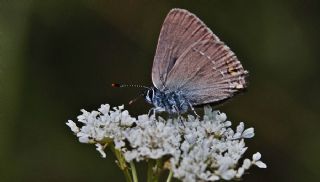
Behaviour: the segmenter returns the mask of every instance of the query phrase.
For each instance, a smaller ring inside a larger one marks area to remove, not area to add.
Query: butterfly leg
[[[181,112],[180,111],[176,105],[173,105],[172,108],[177,112],[175,112],[177,116],[177,118],[181,124],[185,127],[185,125],[183,121],[183,117],[181,116]]]
[[[155,116],[155,111],[156,107],[155,109],[154,107],[150,109],[148,113],[148,117],[152,117],[151,116],[153,113]]]
[[[188,102],[190,108],[196,116],[196,117],[200,118],[200,117],[196,112],[194,108],[191,104],[192,103]]]
[[[173,105],[172,108],[174,109],[178,116],[182,115],[181,114],[177,106],[175,105]]]
[[[164,111],[163,108],[159,107],[154,107],[150,109],[148,113],[149,118],[151,115],[155,115],[157,112],[161,112]]]

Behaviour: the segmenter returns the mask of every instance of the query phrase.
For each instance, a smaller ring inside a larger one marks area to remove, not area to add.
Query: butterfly
[[[170,114],[183,114],[190,110],[195,113],[194,107],[207,104],[213,104],[220,103],[230,98],[244,90],[247,85],[246,78],[248,74],[234,53],[195,15],[187,10],[175,8],[168,13],[165,19],[161,29],[157,47],[152,68],[152,77],[153,87],[137,86],[145,88],[142,94],[146,101],[154,106],[150,111],[154,113],[161,112],[166,112]],[[114,87],[136,86],[138,85],[133,85],[113,84]]]

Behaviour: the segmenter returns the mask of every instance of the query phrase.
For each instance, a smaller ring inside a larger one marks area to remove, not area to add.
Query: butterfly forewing
[[[202,105],[202,104],[218,102],[229,98],[246,87],[246,83],[245,78],[248,72],[244,70],[241,64],[235,55],[223,42],[214,40],[204,40],[206,41],[197,42],[188,48],[178,59],[168,75],[166,86],[172,90],[182,91],[192,105]]]
[[[153,83],[157,88],[161,90],[165,88],[169,73],[179,58],[192,44],[206,40],[219,40],[205,24],[198,18],[193,14],[186,10],[180,9],[172,9],[168,14],[164,21],[160,34],[157,47],[152,69],[152,79]]]

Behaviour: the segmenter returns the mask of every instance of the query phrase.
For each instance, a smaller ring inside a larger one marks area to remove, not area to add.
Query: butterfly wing
[[[160,34],[157,47],[152,69],[152,79],[154,86],[161,90],[164,89],[165,84],[168,78],[168,74],[172,68],[175,64],[177,60],[193,43],[209,39],[214,40],[219,40],[205,24],[198,18],[193,14],[186,10],[180,9],[172,9],[165,18]]]
[[[202,105],[202,104],[218,102],[229,98],[241,91],[246,87],[246,82],[245,78],[248,73],[243,67],[233,52],[223,42],[215,40],[205,40],[203,41],[197,42],[190,46],[178,59],[168,75],[167,81],[165,86],[171,90],[178,90],[182,92],[190,102],[193,105]]]

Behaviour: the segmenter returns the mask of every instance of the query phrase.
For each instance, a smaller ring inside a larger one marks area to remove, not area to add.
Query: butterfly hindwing
[[[205,40],[219,40],[205,24],[198,18],[193,14],[186,10],[180,9],[172,9],[165,18],[160,34],[157,47],[152,69],[152,79],[154,86],[161,90],[165,88],[164,87],[168,79],[168,75],[170,71],[173,67],[179,58],[192,44]]]
[[[169,73],[166,85],[170,90],[176,90],[180,91],[185,95],[192,105],[202,105],[202,104],[218,102],[229,98],[241,91],[246,87],[246,82],[245,78],[248,73],[242,66],[240,62],[232,51],[223,42],[216,40],[203,40],[205,41],[196,42],[185,51],[179,58]]]

